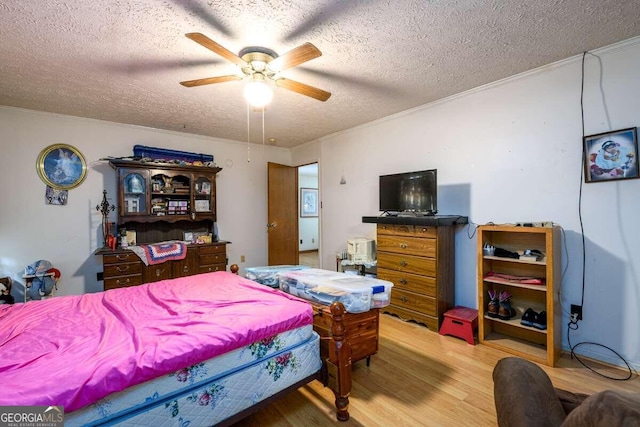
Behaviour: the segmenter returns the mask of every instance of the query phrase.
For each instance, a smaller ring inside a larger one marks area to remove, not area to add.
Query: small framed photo
[[[195,200],[195,211],[198,212],[206,212],[210,211],[210,204],[209,200]]]
[[[187,231],[185,231],[184,234],[183,241],[188,242],[192,242],[193,240],[193,232]]]
[[[306,188],[300,188],[300,217],[318,217],[318,189]]]
[[[211,184],[207,181],[205,181],[201,183],[201,194],[208,195],[211,193]]]
[[[137,244],[137,234],[135,230],[127,230],[126,233],[125,238],[129,246],[136,246]]]
[[[639,178],[637,128],[628,128],[584,137],[584,169],[586,183],[601,182],[635,178]]]

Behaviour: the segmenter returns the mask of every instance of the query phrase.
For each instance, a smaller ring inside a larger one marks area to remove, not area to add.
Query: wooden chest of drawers
[[[393,282],[394,286],[391,293],[391,303],[383,311],[397,316],[404,320],[411,320],[424,324],[434,331],[438,331],[445,311],[454,306],[454,230],[452,226],[433,226],[390,224],[377,224],[377,278]]]
[[[122,251],[117,253],[103,255],[104,280],[104,290],[139,285],[143,283],[143,277],[142,273],[144,264],[137,255],[130,251]]]
[[[379,322],[379,309],[372,309],[367,312],[361,313],[346,313],[344,317],[344,322],[346,331],[346,335],[345,339],[350,343],[352,353],[351,356],[352,363],[366,358],[368,365],[370,356],[378,352]],[[329,306],[312,303],[314,310],[314,330],[322,337],[330,337],[332,320],[331,314]],[[328,357],[328,341],[325,339],[321,339],[321,354],[323,358]]]
[[[198,248],[198,272],[202,273],[220,271],[226,270],[227,259],[226,256],[226,245],[216,245],[214,246],[203,246]]]
[[[131,251],[122,249],[103,253],[104,285],[104,290],[137,285],[201,273],[220,271],[226,270],[227,261],[226,252],[226,245],[230,242],[218,242],[214,244],[198,246],[189,246],[185,259],[165,262],[160,264],[146,266],[138,256]]]

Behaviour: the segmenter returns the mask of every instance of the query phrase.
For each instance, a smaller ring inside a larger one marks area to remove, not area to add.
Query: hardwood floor
[[[497,426],[493,394],[492,370],[497,361],[511,355],[482,345],[473,346],[458,338],[440,335],[414,323],[408,323],[388,315],[380,315],[380,351],[373,356],[369,368],[363,360],[353,366],[353,387],[350,399],[350,420],[342,423],[335,420],[332,392],[315,381],[299,389],[250,417],[236,424],[236,426],[287,427],[300,426],[420,426]],[[613,389],[640,392],[640,380],[636,376],[627,381],[608,380],[593,373],[576,361],[563,355],[557,368],[542,367],[548,374],[556,387],[588,394],[607,389]],[[623,378],[627,372],[617,371]]]
[[[319,259],[319,254],[317,250],[315,251],[307,251],[299,253],[299,265],[302,265],[314,268],[319,268],[320,264]]]

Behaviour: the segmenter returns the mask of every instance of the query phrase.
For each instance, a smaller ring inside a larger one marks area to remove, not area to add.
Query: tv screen
[[[418,214],[422,214],[433,215],[437,213],[437,169],[420,171],[379,176],[379,195],[380,211],[391,213],[412,212]]]

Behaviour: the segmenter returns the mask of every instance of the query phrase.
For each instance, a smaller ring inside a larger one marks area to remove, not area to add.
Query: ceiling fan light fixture
[[[244,89],[244,96],[248,103],[252,106],[258,108],[263,108],[271,102],[273,97],[273,93],[270,87],[264,82],[260,80],[253,80],[246,85]]]

